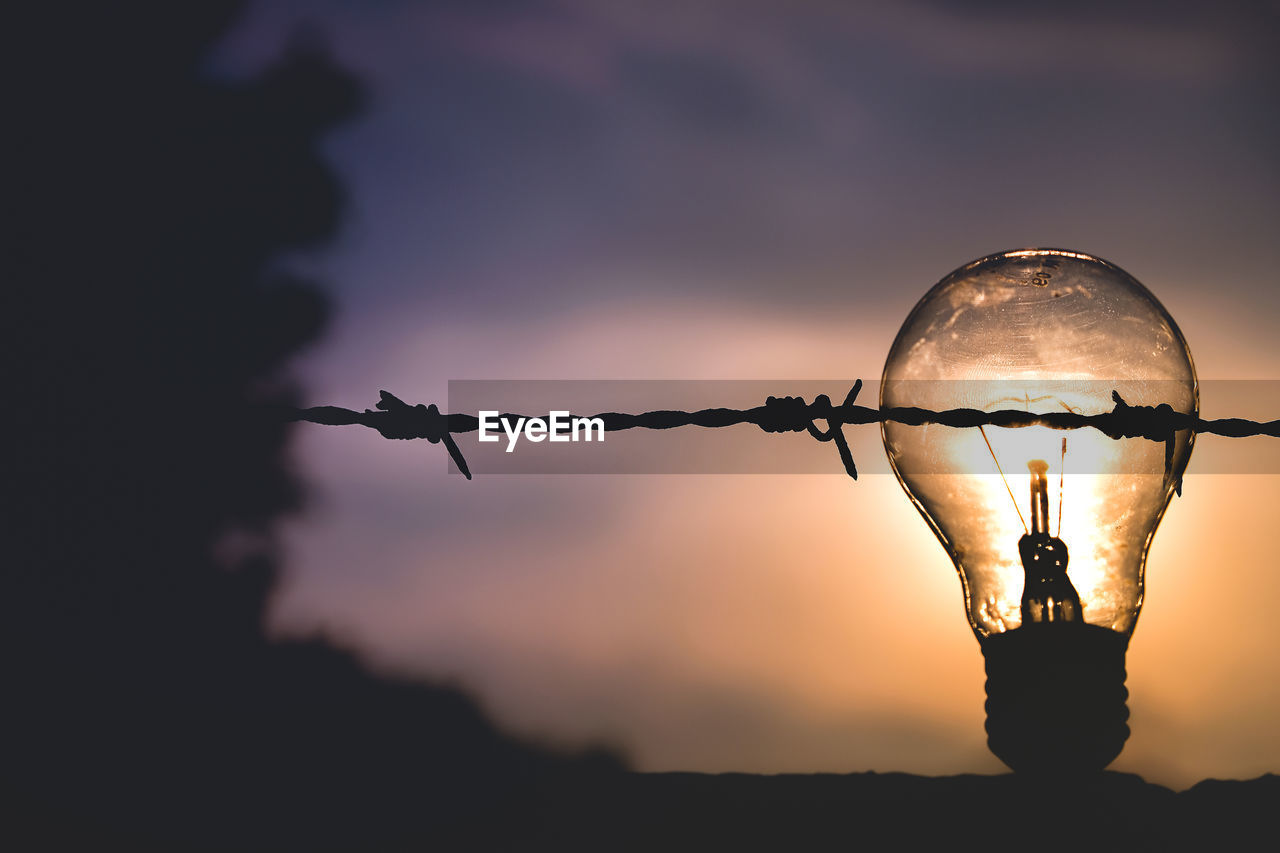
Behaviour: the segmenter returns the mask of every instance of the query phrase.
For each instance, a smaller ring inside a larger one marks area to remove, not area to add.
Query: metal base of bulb
[[[981,644],[986,664],[987,718],[988,746],[995,755],[1016,772],[1045,775],[1066,775],[1098,772],[1118,756],[1129,736],[1125,660],[1128,638],[1109,629],[1083,624],[1034,624],[986,638]]]

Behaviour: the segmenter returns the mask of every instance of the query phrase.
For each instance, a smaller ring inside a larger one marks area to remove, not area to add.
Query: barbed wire
[[[711,408],[694,411],[658,410],[635,414],[608,412],[586,417],[601,419],[606,431],[645,429],[661,430],[689,426],[716,428],[752,423],[768,433],[807,432],[817,441],[834,443],[846,472],[855,480],[859,474],[841,427],[890,421],[907,425],[935,424],[959,428],[990,426],[1015,428],[1039,426],[1062,430],[1093,428],[1112,438],[1141,438],[1165,443],[1166,475],[1170,473],[1177,432],[1186,430],[1229,437],[1280,436],[1280,420],[1260,422],[1237,418],[1206,420],[1163,404],[1156,406],[1130,406],[1113,390],[1113,410],[1089,416],[1070,411],[1042,413],[1014,410],[984,411],[968,408],[937,411],[914,407],[873,408],[855,404],[863,382],[858,379],[841,405],[834,405],[825,393],[806,403],[803,397],[768,397],[763,405],[747,409]],[[375,408],[359,412],[331,405],[289,410],[285,419],[327,425],[360,425],[377,430],[384,438],[401,440],[424,439],[431,443],[442,443],[458,468],[469,480],[473,476],[452,434],[478,431],[480,419],[475,415],[441,412],[436,404],[409,405],[384,389]],[[511,422],[523,416],[504,412],[498,416]]]

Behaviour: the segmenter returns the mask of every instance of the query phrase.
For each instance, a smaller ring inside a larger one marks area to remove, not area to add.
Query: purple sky
[[[951,268],[998,250],[1044,244],[1088,251],[1121,265],[1153,290],[1184,329],[1202,379],[1279,377],[1274,327],[1280,305],[1280,78],[1276,13],[1248,4],[1076,4],[881,2],[691,2],[259,2],[219,54],[221,71],[252,74],[308,21],[372,88],[370,112],[334,135],[326,147],[350,194],[348,225],[335,247],[293,261],[325,279],[340,311],[328,339],[299,366],[314,401],[363,408],[385,387],[408,401],[445,401],[447,380],[460,378],[877,379],[893,336],[915,301]],[[290,573],[275,610],[282,630],[325,629],[355,644],[380,666],[458,679],[507,725],[544,738],[617,741],[646,769],[997,771],[983,745],[981,656],[966,624],[954,571],[891,477],[495,477],[468,483],[445,475],[437,452],[348,430],[301,429],[297,457],[316,489],[312,511],[289,526]],[[1256,590],[1278,591],[1265,532],[1277,478],[1199,475],[1193,457],[1186,497],[1175,503],[1151,553],[1148,600],[1129,656],[1134,735],[1117,766],[1177,786],[1208,776],[1249,776],[1280,765],[1279,635]]]

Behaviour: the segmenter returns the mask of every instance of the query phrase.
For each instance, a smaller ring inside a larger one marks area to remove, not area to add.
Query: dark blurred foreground
[[[469,791],[475,799],[464,809],[419,795],[436,775],[433,768],[424,766],[417,779],[408,779],[387,806],[368,813],[366,801],[333,808],[319,799],[267,836],[238,825],[241,816],[229,809],[215,825],[193,823],[177,828],[162,821],[138,827],[76,819],[13,799],[4,824],[25,839],[20,849],[77,850],[340,850],[361,851],[458,850],[826,850],[919,850],[937,848],[1015,850],[1166,850],[1275,849],[1274,816],[1280,801],[1280,777],[1270,775],[1247,782],[1207,781],[1179,794],[1131,775],[1108,773],[1084,783],[1045,786],[1008,775],[929,778],[899,774],[779,776],[620,773],[601,769],[579,775],[533,773],[518,780],[495,778]],[[359,788],[356,779],[337,784]]]
[[[1248,783],[1207,783],[1180,795],[1118,774],[1055,791],[1009,777],[926,779],[894,775],[771,777],[630,774],[606,751],[566,756],[517,742],[494,730],[468,698],[451,689],[375,678],[325,641],[274,643],[263,632],[264,612],[278,572],[274,524],[302,502],[286,453],[289,427],[271,412],[301,402],[288,374],[289,359],[322,330],[328,307],[314,284],[278,270],[280,253],[327,242],[339,222],[341,191],[316,150],[323,132],[357,112],[365,93],[313,44],[299,44],[256,80],[215,82],[203,74],[202,59],[239,10],[235,1],[34,4],[5,16],[10,83],[6,128],[15,143],[5,184],[13,225],[4,236],[9,459],[6,475],[6,548],[0,571],[0,850],[100,850],[691,849],[697,847],[916,846],[959,839],[989,847],[1076,846],[1157,848],[1238,839],[1264,830],[1279,799],[1274,776]]]
[[[210,47],[237,17],[239,2],[128,0],[115,3],[27,4],[3,16],[8,78],[5,199],[10,209],[4,240],[7,424],[12,428],[4,479],[6,533],[0,571],[0,800],[0,849],[84,849],[155,845],[161,849],[315,849],[329,843],[348,849],[411,825],[424,840],[526,800],[531,779],[568,774],[611,758],[553,756],[498,735],[466,697],[449,689],[377,680],[324,641],[276,643],[264,635],[264,614],[279,571],[275,524],[301,504],[301,487],[290,470],[282,409],[300,401],[289,374],[289,359],[320,334],[329,310],[317,285],[278,269],[282,252],[327,243],[338,225],[343,194],[317,150],[324,131],[358,112],[365,95],[356,81],[332,64],[314,38],[294,45],[276,64],[247,82],[212,80],[203,66]]]

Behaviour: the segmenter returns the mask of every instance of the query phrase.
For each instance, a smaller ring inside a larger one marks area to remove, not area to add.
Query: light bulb
[[[1046,426],[961,428],[883,422],[882,435],[891,466],[906,492],[943,545],[960,575],[967,615],[987,661],[987,742],[994,753],[1015,770],[1060,772],[1099,770],[1118,755],[1128,737],[1124,656],[1142,604],[1146,557],[1157,526],[1180,481],[1192,448],[1193,432],[1182,430],[1168,443],[1141,437],[1114,439],[1092,428],[1059,431]],[[1169,405],[1179,412],[1198,412],[1198,386],[1188,346],[1173,320],[1150,292],[1122,269],[1079,252],[1029,248],[981,258],[949,274],[923,297],[906,320],[889,353],[882,380],[880,407],[906,407],[1102,414],[1114,409],[1113,392],[1131,406]]]

